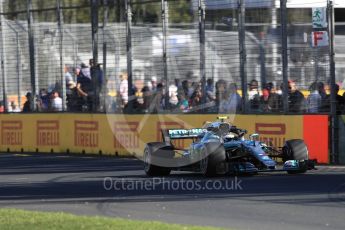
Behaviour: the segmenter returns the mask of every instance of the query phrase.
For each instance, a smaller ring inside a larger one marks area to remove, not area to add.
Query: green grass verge
[[[215,230],[220,228],[203,227],[169,224],[153,221],[139,221],[116,218],[92,217],[80,216],[64,213],[44,212],[28,211],[13,209],[0,209],[0,229],[3,230],[41,230],[39,229],[48,230],[92,229],[106,230],[108,229],[131,230],[162,230],[160,229],[169,230]]]

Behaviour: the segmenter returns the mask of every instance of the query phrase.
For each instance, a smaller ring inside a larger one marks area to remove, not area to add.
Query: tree
[[[144,3],[140,0],[132,0],[133,23],[157,23],[161,22],[161,1],[149,2]],[[63,10],[64,18],[64,23],[90,23],[90,0],[62,0],[62,6],[69,8]],[[177,0],[173,1],[168,1],[169,9],[169,23],[188,23],[192,22],[193,18],[192,4],[191,0]],[[43,10],[34,13],[34,22],[52,22],[57,20],[56,14],[52,11],[43,9],[50,9],[56,5],[56,0],[32,0],[32,7],[36,10]],[[109,14],[109,22],[119,22],[124,21],[125,11],[125,0],[108,0]],[[4,0],[4,12],[15,12],[12,14],[8,14],[6,17],[10,20],[15,20],[18,16],[18,11],[25,11],[27,8],[27,0]],[[100,5],[99,12],[101,18],[103,14],[103,0],[99,0]],[[21,19],[25,19],[25,13],[23,13]]]

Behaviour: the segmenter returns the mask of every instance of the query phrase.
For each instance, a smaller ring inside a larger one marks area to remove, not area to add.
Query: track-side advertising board
[[[147,142],[162,141],[160,129],[187,129],[200,128],[208,121],[214,121],[218,115],[102,115],[80,114],[5,114],[0,116],[0,150],[15,152],[53,152],[66,153],[64,152],[99,154],[100,152],[105,155],[126,155],[131,154],[142,155],[144,147]],[[286,139],[304,139],[309,148],[311,159],[317,158],[320,163],[328,163],[328,149],[329,143],[328,116],[318,115],[302,116],[248,115],[236,115],[231,119],[231,123],[241,128],[248,130],[248,134],[259,133],[261,140],[278,148],[283,146]],[[173,140],[176,147],[187,148],[189,144],[188,140]]]

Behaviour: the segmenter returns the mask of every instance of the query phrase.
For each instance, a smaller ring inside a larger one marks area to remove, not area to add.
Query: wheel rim
[[[150,157],[151,157],[149,152],[148,149],[145,149],[144,154],[144,160],[143,158],[144,162],[144,168],[145,172],[148,172],[150,169],[150,159],[151,161]]]

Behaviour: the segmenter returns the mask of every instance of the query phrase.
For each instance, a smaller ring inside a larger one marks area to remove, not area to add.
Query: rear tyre
[[[309,159],[309,155],[307,147],[303,140],[297,139],[287,140],[283,148],[283,160],[284,162],[290,160],[297,160],[299,163],[299,168],[301,169],[294,171],[288,171],[289,174],[305,173],[307,171],[308,167],[307,162]]]
[[[147,144],[145,148],[143,157],[144,165],[144,170],[147,176],[167,176],[170,174],[171,170],[170,168],[166,167],[159,166],[155,164],[155,157],[156,159],[155,153],[157,153],[161,148],[162,143],[153,143],[151,144]]]

